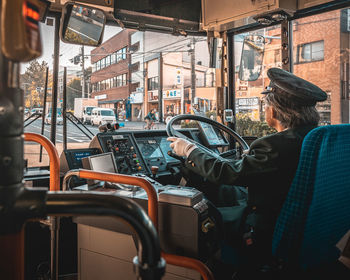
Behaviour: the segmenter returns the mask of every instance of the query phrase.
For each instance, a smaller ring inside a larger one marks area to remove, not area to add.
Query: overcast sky
[[[38,58],[39,63],[44,60],[49,64],[50,71],[53,69],[53,62],[54,40],[54,26],[49,26],[43,23],[40,23],[41,35],[43,50],[42,56]],[[81,69],[81,66],[72,64],[69,60],[80,53],[80,45],[67,44],[60,41],[60,70],[65,66],[70,69],[74,69],[78,70]],[[121,28],[112,26],[106,26],[103,41],[107,40],[122,30]],[[89,55],[91,50],[95,47],[86,47],[85,45],[84,50],[85,55]],[[24,63],[21,66],[21,73],[24,73],[26,68],[29,65]],[[90,67],[90,58],[85,61],[85,68]]]

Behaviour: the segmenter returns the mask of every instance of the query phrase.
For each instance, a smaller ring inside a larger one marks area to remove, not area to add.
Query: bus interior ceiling
[[[268,81],[266,74],[267,68],[278,67],[320,84],[329,97],[319,108],[322,125],[350,123],[349,84],[350,1],[265,0],[260,1],[220,0],[161,1],[157,0],[89,0],[74,2],[66,0],[1,0],[0,119],[0,248],[0,279],[95,279],[224,279],[237,268],[221,264],[222,235],[217,208],[205,198],[209,191],[197,175],[184,173],[184,159],[171,152],[168,135],[191,139],[214,154],[242,155],[252,141],[273,132],[266,128],[263,101],[259,96]],[[156,112],[153,120],[145,120],[153,108]],[[326,63],[332,63],[327,71]],[[310,71],[320,74],[311,76]]]

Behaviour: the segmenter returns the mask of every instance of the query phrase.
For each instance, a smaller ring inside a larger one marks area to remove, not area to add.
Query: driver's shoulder
[[[313,127],[293,128],[289,129],[262,137],[257,139],[258,140],[253,141],[250,147],[255,148],[261,146],[268,146],[275,150],[280,148],[283,149],[293,149],[297,147],[301,146],[303,139],[309,130],[310,131]]]
[[[291,139],[290,134],[287,130],[285,131],[279,132],[264,136],[264,137],[259,138],[252,142],[250,148],[255,148],[261,146],[268,146],[275,147],[284,146],[288,143],[286,142],[295,142]]]

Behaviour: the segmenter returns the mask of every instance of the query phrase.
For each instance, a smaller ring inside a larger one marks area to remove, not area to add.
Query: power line
[[[82,91],[71,87],[67,85],[66,86],[66,87],[72,90],[77,92],[82,93]]]

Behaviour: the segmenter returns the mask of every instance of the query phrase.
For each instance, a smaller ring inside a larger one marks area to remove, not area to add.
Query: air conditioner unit
[[[253,16],[255,17],[261,14],[268,14],[281,11],[285,14],[292,15],[297,9],[297,0],[253,0],[249,1],[233,0],[202,0],[202,24],[201,29],[209,31],[224,31],[244,24],[253,23],[254,21]]]

